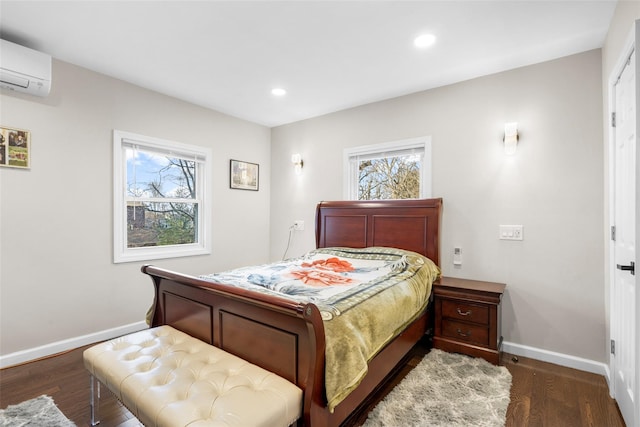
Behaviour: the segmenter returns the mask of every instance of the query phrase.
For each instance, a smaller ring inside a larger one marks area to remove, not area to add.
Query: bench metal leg
[[[91,418],[90,422],[91,426],[95,426],[100,423],[99,416],[100,389],[100,381],[96,380],[94,376],[90,373],[90,406]]]

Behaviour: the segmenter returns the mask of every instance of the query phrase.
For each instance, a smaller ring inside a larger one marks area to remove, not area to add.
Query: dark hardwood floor
[[[604,377],[597,375],[521,357],[518,362],[514,362],[511,355],[503,354],[501,362],[512,374],[511,402],[507,411],[506,426],[529,426],[563,427],[580,426],[609,427],[625,426],[615,402],[610,398]],[[52,397],[62,412],[79,426],[89,426],[89,376],[83,365],[82,354],[84,347],[52,357],[0,370],[0,408],[45,394]],[[100,402],[101,427],[132,427],[141,425],[117,401],[103,386]],[[413,350],[409,363],[373,398],[370,409],[418,363],[427,351],[426,347],[419,345]],[[360,426],[366,418],[365,413],[355,417],[352,426]]]

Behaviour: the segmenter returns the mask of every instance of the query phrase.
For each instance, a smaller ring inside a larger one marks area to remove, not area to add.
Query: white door
[[[615,350],[612,357],[615,397],[627,426],[640,426],[637,409],[639,402],[637,376],[637,306],[635,263],[636,259],[636,223],[637,219],[636,180],[636,147],[637,143],[636,124],[636,100],[635,51],[626,63],[615,86],[615,121],[613,159],[613,216],[615,228],[615,239],[612,243],[614,266],[612,288],[612,338],[615,344]]]

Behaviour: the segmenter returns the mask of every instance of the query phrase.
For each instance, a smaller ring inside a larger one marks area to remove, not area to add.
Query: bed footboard
[[[297,303],[281,298],[204,280],[152,266],[144,265],[141,271],[152,278],[155,288],[155,299],[150,327],[169,325],[203,341],[270,371],[292,382],[303,390],[303,416],[298,424],[305,426],[341,426],[366,404],[373,393],[393,374],[415,344],[423,338],[428,326],[428,315],[426,311],[398,337],[384,348],[370,363],[369,372],[360,385],[332,412],[328,411],[324,386],[325,346],[323,322],[318,308],[312,304]]]
[[[190,335],[270,371],[292,382],[304,391],[303,425],[312,425],[311,413],[326,406],[324,395],[324,329],[319,310],[312,304],[300,304],[284,299],[214,283],[152,266],[144,265],[141,271],[152,277],[155,288],[155,298],[151,326],[169,325]]]

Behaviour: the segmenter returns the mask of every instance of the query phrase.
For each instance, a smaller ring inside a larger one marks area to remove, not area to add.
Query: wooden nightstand
[[[502,341],[501,330],[501,300],[506,284],[445,277],[441,277],[439,281],[434,284],[435,310],[435,331],[433,341],[434,347],[445,351],[461,353],[476,357],[481,357],[494,364],[499,364]]]

